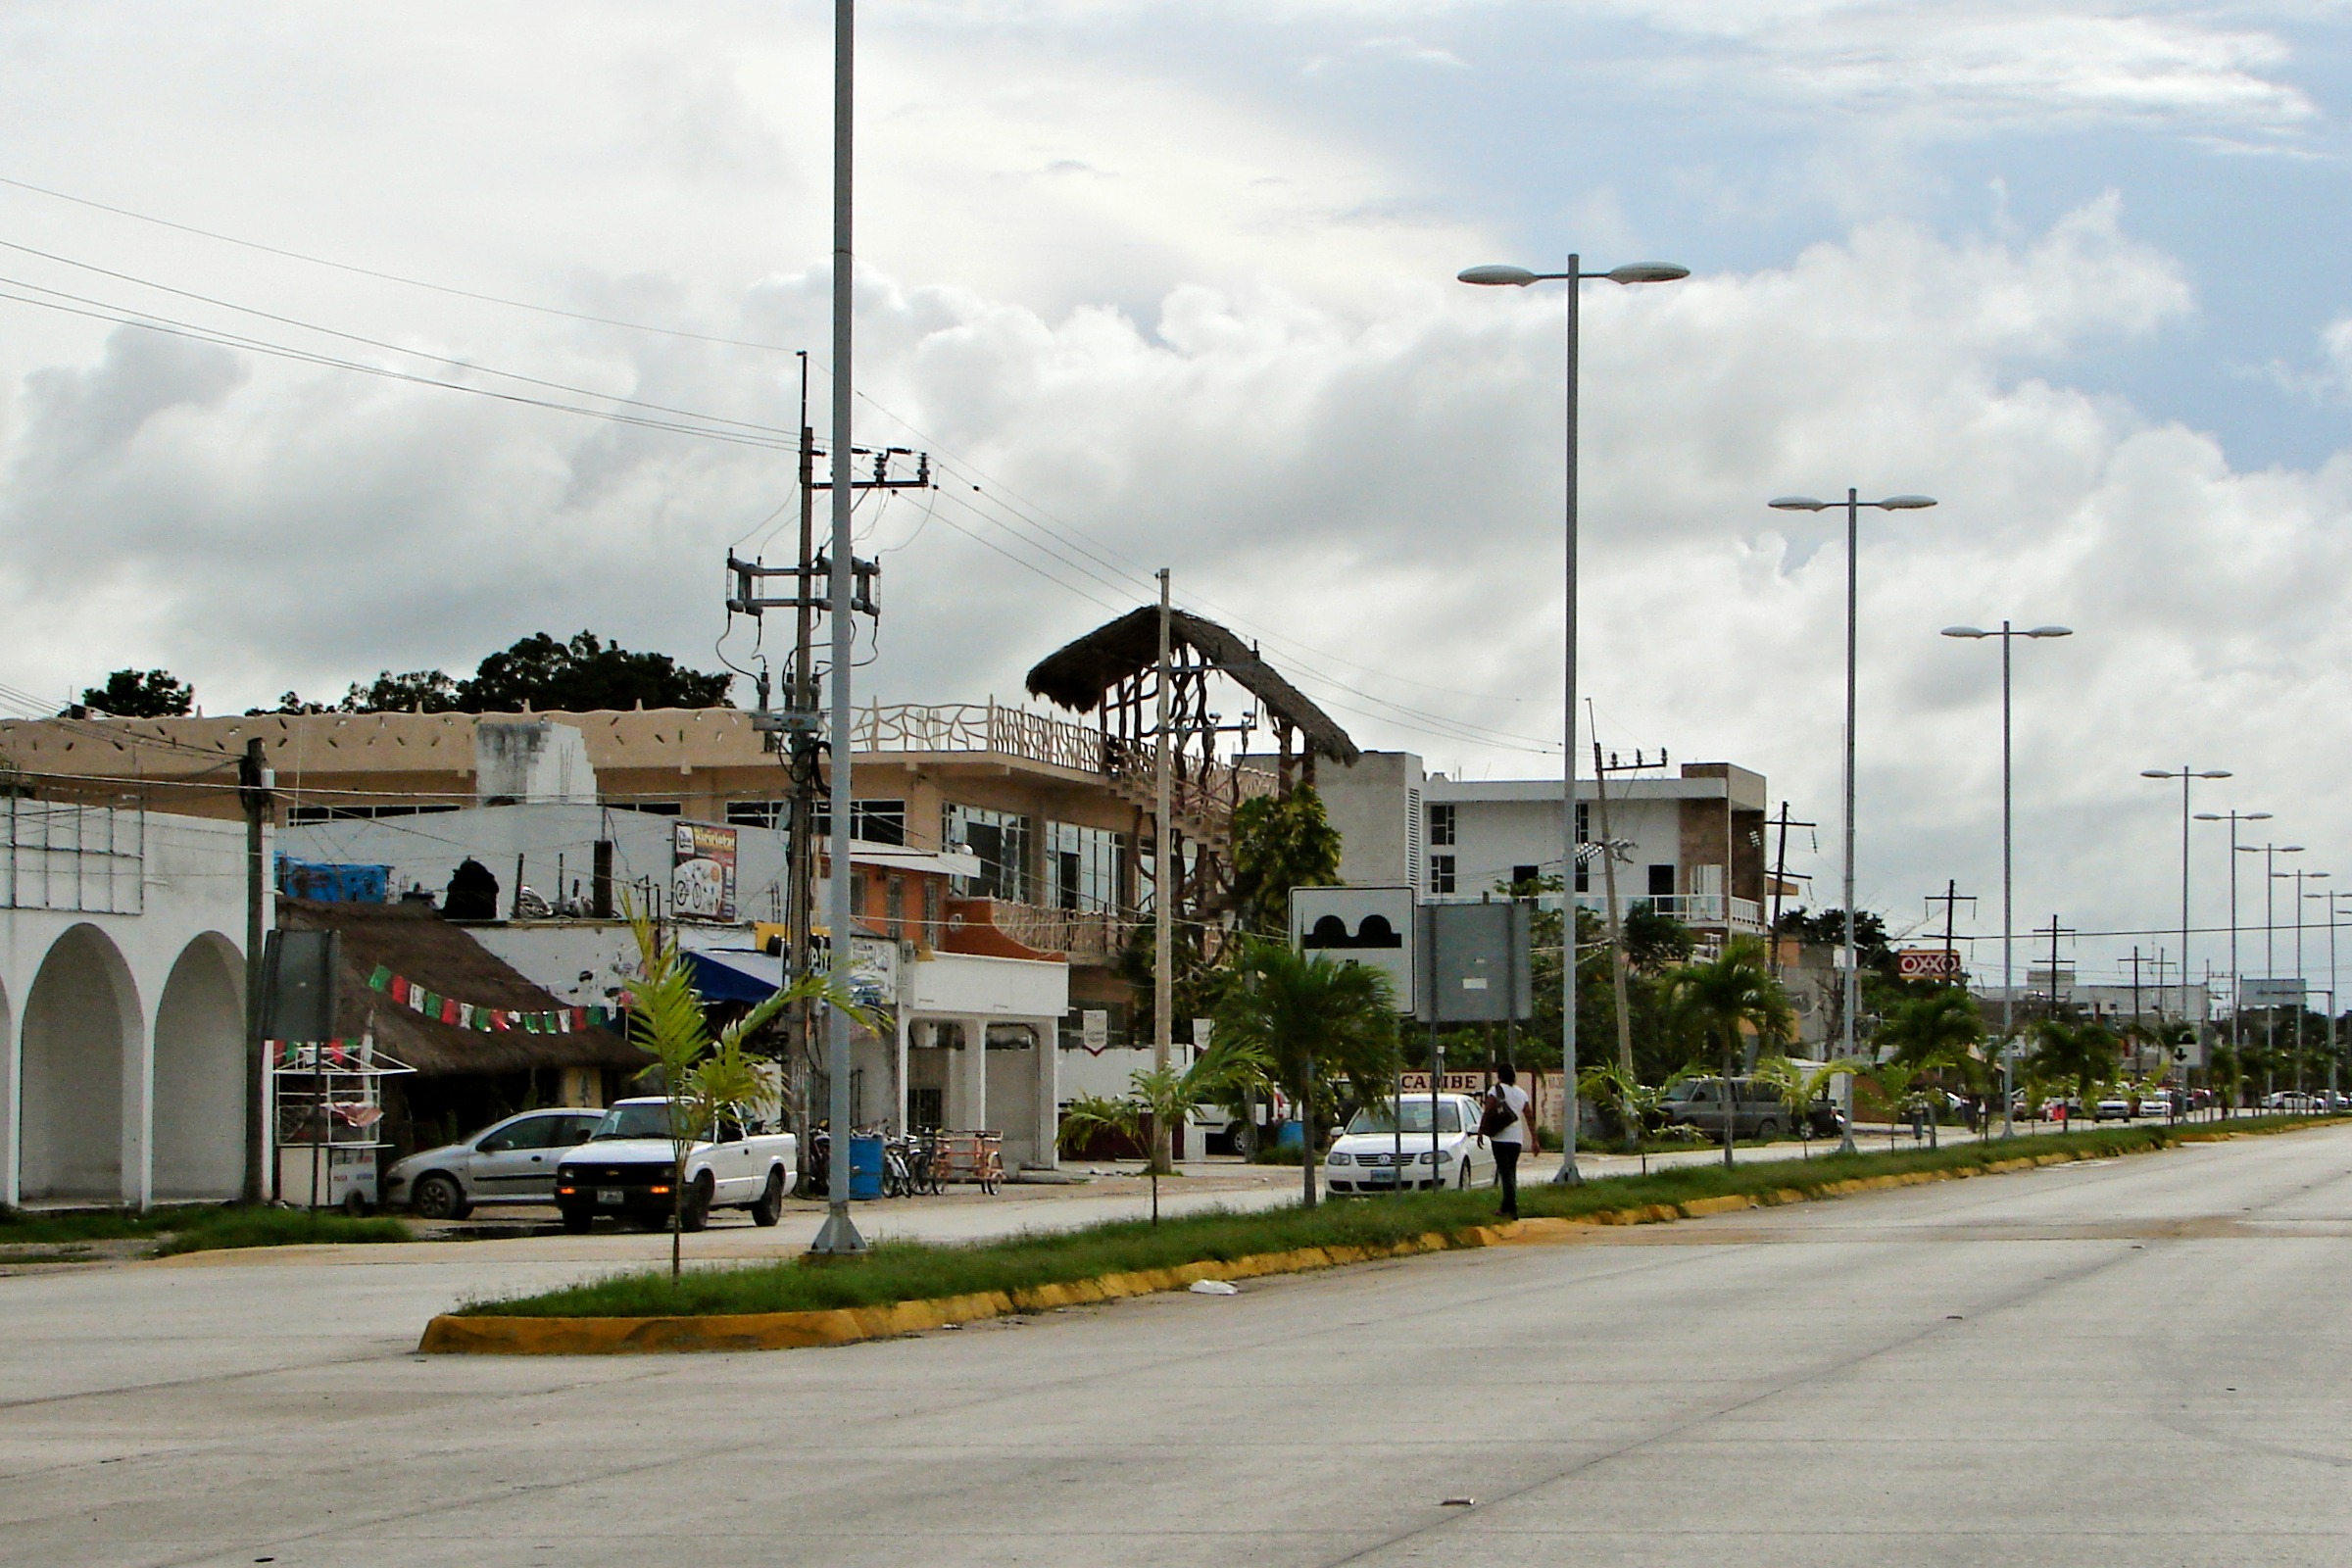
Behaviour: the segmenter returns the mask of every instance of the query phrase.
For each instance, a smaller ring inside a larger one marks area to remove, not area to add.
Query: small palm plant
[[[804,1001],[819,1001],[841,1009],[862,1024],[871,1019],[829,975],[810,973],[770,995],[712,1037],[691,972],[673,937],[663,938],[646,916],[631,908],[629,916],[639,952],[641,975],[630,987],[628,1038],[657,1062],[668,1102],[668,1127],[673,1158],[670,1187],[672,1199],[671,1266],[673,1282],[682,1274],[681,1236],[686,1215],[686,1163],[696,1142],[706,1136],[722,1117],[756,1101],[763,1089],[756,1062],[743,1052],[743,1042],[787,1007]]]
[[[1272,1058],[1257,1046],[1236,1043],[1215,1044],[1181,1072],[1171,1065],[1132,1072],[1129,1095],[1118,1100],[1085,1096],[1072,1102],[1062,1114],[1060,1134],[1066,1145],[1079,1143],[1099,1131],[1113,1131],[1149,1148],[1159,1144],[1158,1131],[1176,1126],[1194,1105],[1265,1091],[1273,1086]],[[1159,1223],[1160,1161],[1148,1158],[1153,1227]]]
[[[1759,1060],[1752,1076],[1774,1088],[1790,1113],[1791,1122],[1798,1132],[1803,1157],[1809,1158],[1810,1107],[1825,1097],[1837,1076],[1867,1071],[1866,1064],[1854,1059],[1840,1058],[1813,1066],[1783,1055]]]
[[[1794,1009],[1781,984],[1773,977],[1762,941],[1743,936],[1725,945],[1720,955],[1709,960],[1682,965],[1669,977],[1674,1001],[1694,1030],[1719,1048],[1722,1061],[1723,1149],[1726,1167],[1733,1165],[1736,1137],[1735,1071],[1743,1033],[1753,1033],[1761,1043],[1776,1044],[1795,1036]]]

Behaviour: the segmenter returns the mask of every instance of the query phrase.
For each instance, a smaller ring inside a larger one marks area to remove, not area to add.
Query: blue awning
[[[687,951],[683,955],[689,965],[693,987],[707,1003],[737,1002],[757,1004],[780,989],[780,959],[749,950]]]

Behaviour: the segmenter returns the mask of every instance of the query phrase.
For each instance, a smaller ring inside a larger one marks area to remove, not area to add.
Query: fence
[[[143,912],[146,816],[142,809],[73,805],[9,797],[0,819],[0,908],[139,915]]]

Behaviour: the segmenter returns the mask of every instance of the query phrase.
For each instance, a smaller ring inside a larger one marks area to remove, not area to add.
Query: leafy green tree
[[[1869,1065],[1863,1072],[1876,1087],[1887,1109],[1889,1151],[1896,1145],[1896,1125],[1904,1108],[1917,1094],[1922,1078],[1931,1070],[1931,1063],[1914,1060],[1889,1059]]]
[[[1306,1206],[1315,1204],[1316,1125],[1333,1084],[1344,1081],[1356,1101],[1386,1099],[1397,1060],[1397,1028],[1394,995],[1386,973],[1320,955],[1303,955],[1281,942],[1244,936],[1236,940],[1234,956],[1215,1015],[1217,1038],[1234,1050],[1264,1055],[1281,1081],[1296,1086],[1303,1140],[1303,1194]]]
[[[1244,928],[1260,937],[1282,937],[1289,931],[1289,897],[1293,888],[1338,885],[1343,838],[1331,824],[1324,805],[1314,787],[1300,784],[1285,797],[1263,796],[1243,802],[1233,814],[1231,860],[1233,871],[1232,898],[1237,916]]]
[[[645,708],[701,708],[724,705],[733,677],[729,673],[708,674],[682,667],[669,655],[628,652],[584,630],[564,642],[538,632],[483,659],[473,677],[460,684],[461,706],[471,711],[554,710],[568,711]]]
[[[671,1264],[673,1282],[681,1273],[681,1234],[690,1222],[684,1171],[694,1144],[710,1132],[720,1117],[756,1099],[760,1091],[759,1072],[742,1050],[744,1040],[789,1006],[804,1001],[820,1001],[843,1010],[863,1024],[868,1016],[827,973],[807,974],[756,1004],[713,1037],[686,961],[673,936],[663,937],[645,914],[629,910],[642,974],[630,987],[628,1039],[655,1060],[668,1101],[669,1139],[673,1150]],[[847,1180],[848,1146],[845,1138],[836,1157],[835,1180]]]
[[[1741,1048],[1741,1034],[1753,1032],[1761,1044],[1780,1044],[1795,1037],[1795,1012],[1786,993],[1771,971],[1764,943],[1753,936],[1730,940],[1715,958],[1679,967],[1669,981],[1679,1010],[1697,1032],[1720,1049],[1725,1111],[1723,1135],[1724,1161],[1728,1168],[1735,1160],[1736,1126],[1730,1093]]]
[[[1898,1059],[1919,1064],[1947,1064],[1968,1055],[1984,1038],[1984,1023],[1975,998],[1959,986],[1939,985],[1924,993],[1900,999],[1888,1007],[1874,1037],[1874,1044]]]
[[[1181,1072],[1172,1065],[1133,1071],[1129,1095],[1119,1100],[1086,1096],[1072,1102],[1061,1117],[1060,1137],[1066,1149],[1102,1129],[1117,1132],[1148,1148],[1157,1147],[1156,1129],[1176,1126],[1193,1106],[1259,1092],[1272,1086],[1272,1059],[1261,1047],[1218,1042]],[[1152,1191],[1152,1224],[1159,1224],[1160,1172],[1156,1160],[1146,1160]]]
[[[439,668],[399,673],[386,670],[365,688],[354,682],[339,706],[342,711],[360,713],[422,711],[429,712],[468,710],[458,682]],[[311,705],[292,706],[300,703],[296,694],[289,692],[281,702],[281,710],[317,711]]]
[[[1695,950],[1695,935],[1681,921],[1658,910],[1647,901],[1635,904],[1627,910],[1622,923],[1628,960],[1635,970],[1653,974],[1689,960]]]
[[[84,689],[80,704],[115,717],[145,718],[188,715],[193,711],[194,694],[191,686],[163,669],[142,670],[127,668],[112,672],[103,686]]]
[[[2073,1088],[2078,1106],[2086,1111],[2095,1102],[2099,1087],[2113,1080],[2120,1067],[2119,1040],[2105,1025],[2049,1018],[2035,1021],[2029,1031],[2034,1041],[2033,1064],[2036,1076],[2043,1082]]]

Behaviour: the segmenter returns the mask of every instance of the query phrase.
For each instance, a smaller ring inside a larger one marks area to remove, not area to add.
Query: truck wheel
[[[458,1183],[446,1174],[434,1173],[421,1178],[415,1187],[412,1201],[412,1209],[418,1217],[429,1220],[462,1220],[471,1211]]]
[[[713,1191],[710,1177],[705,1176],[697,1181],[687,1196],[680,1214],[679,1224],[681,1231],[698,1232],[705,1230],[708,1226]]]
[[[1755,1135],[1755,1142],[1770,1142],[1780,1136],[1780,1127],[1777,1121],[1766,1119],[1758,1124]]]
[[[561,1220],[564,1231],[568,1234],[586,1234],[591,1230],[594,1213],[590,1210],[565,1207],[561,1210]]]
[[[750,1213],[756,1225],[762,1227],[773,1227],[780,1221],[784,1195],[783,1177],[780,1170],[771,1170],[761,1195],[751,1207]]]

